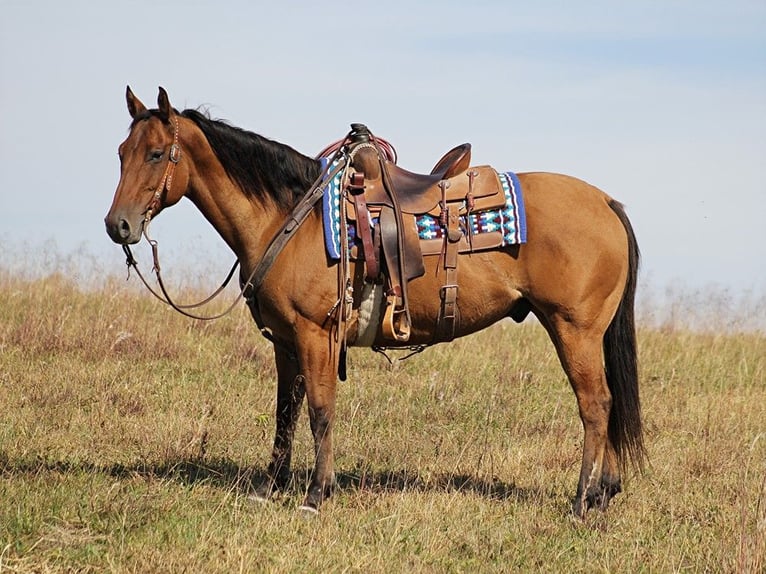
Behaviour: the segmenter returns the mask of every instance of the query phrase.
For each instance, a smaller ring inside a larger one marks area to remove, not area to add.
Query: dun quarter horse
[[[321,208],[310,209],[290,240],[276,253],[269,251],[272,239],[279,234],[310,187],[322,176],[321,163],[282,144],[216,120],[192,109],[179,112],[171,106],[166,91],[160,87],[157,109],[147,109],[127,87],[127,105],[132,121],[128,137],[119,147],[121,177],[104,224],[112,241],[125,246],[139,241],[150,219],[185,196],[192,201],[235,253],[241,265],[241,278],[251,278],[265,257],[273,261],[250,296],[254,317],[271,335],[278,376],[275,436],[267,480],[256,490],[265,499],[289,483],[293,436],[303,399],[307,396],[310,424],[315,444],[315,468],[302,508],[315,512],[333,490],[333,435],[339,355],[328,316],[339,300],[338,263],[328,259],[324,251]],[[590,507],[604,508],[621,489],[621,472],[629,461],[641,468],[645,457],[639,401],[634,309],[639,251],[632,227],[621,204],[593,186],[572,177],[549,173],[518,174],[524,194],[529,241],[459,257],[458,298],[459,319],[454,326],[454,336],[468,335],[508,316],[520,321],[531,311],[547,330],[575,394],[584,431],[582,463],[572,508],[582,518]],[[409,282],[410,335],[406,345],[426,345],[434,342],[444,271],[433,257],[424,257],[425,274]],[[354,346],[363,319],[359,314],[359,282],[354,282],[354,302],[348,318],[347,343]],[[393,347],[401,345],[377,330],[372,344]],[[350,262],[352,278],[362,277],[353,270],[360,263]]]

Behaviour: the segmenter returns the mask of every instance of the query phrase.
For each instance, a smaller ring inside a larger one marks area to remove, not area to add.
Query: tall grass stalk
[[[692,330],[678,322],[644,322],[639,332],[642,396],[650,461],[646,474],[624,476],[624,490],[606,513],[592,512],[583,524],[568,513],[580,463],[582,434],[574,397],[543,329],[535,323],[502,323],[474,336],[435,347],[392,368],[381,357],[364,350],[351,350],[348,382],[340,384],[335,449],[339,488],[320,516],[308,521],[296,513],[313,463],[313,448],[304,412],[296,441],[293,484],[285,495],[269,505],[256,505],[247,498],[253,484],[263,477],[272,439],[275,371],[268,343],[258,336],[244,307],[219,322],[204,323],[180,317],[122,278],[100,280],[86,288],[59,273],[33,278],[0,272],[0,572],[371,571],[762,572],[766,563],[766,334],[733,328]],[[184,286],[178,296],[191,301],[200,293]]]

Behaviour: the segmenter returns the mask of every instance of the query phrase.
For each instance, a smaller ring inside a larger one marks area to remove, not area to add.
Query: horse
[[[241,282],[253,287],[247,299],[255,320],[272,341],[277,373],[275,433],[265,481],[254,486],[255,498],[267,500],[286,488],[290,482],[293,438],[305,396],[315,450],[314,468],[300,509],[316,513],[335,487],[333,440],[338,376],[342,361],[335,322],[327,320],[348,295],[338,283],[340,262],[329,259],[324,250],[322,213],[319,205],[301,203],[314,183],[321,180],[327,165],[284,144],[216,119],[197,109],[176,110],[160,86],[156,108],[148,109],[127,86],[126,99],[131,121],[128,137],[119,145],[120,177],[105,223],[109,238],[125,247],[140,241],[151,219],[186,196],[212,225],[239,260]],[[634,305],[640,254],[635,235],[622,204],[594,186],[571,176],[541,172],[516,174],[523,189],[529,239],[525,244],[504,246],[472,255],[459,254],[456,337],[468,335],[509,317],[520,323],[531,312],[547,331],[575,395],[584,432],[581,467],[572,506],[573,514],[584,519],[589,508],[605,509],[621,488],[621,475],[629,465],[642,471],[646,456],[640,408]],[[406,346],[433,344],[442,303],[440,297],[445,271],[436,257],[424,257],[425,273],[409,282],[410,333]],[[348,345],[398,348],[406,345],[373,324],[373,337],[361,337],[362,323],[371,319],[362,313],[363,273],[357,273],[360,262],[349,260],[352,296],[345,337]],[[291,230],[290,240],[273,249],[274,239]],[[303,214],[297,219],[294,211],[303,204]]]

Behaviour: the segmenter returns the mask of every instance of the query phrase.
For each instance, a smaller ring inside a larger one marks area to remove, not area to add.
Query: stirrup
[[[398,308],[396,304],[398,298],[394,295],[390,295],[386,297],[386,307],[382,321],[382,330],[385,337],[400,342],[407,342],[410,336],[411,328],[408,315],[403,308]]]

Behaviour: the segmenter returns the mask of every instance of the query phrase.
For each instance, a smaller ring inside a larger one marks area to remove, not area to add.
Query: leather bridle
[[[178,119],[173,117],[174,129],[173,141],[169,149],[168,160],[165,170],[144,213],[144,218],[142,222],[142,234],[150,245],[152,249],[153,261],[153,270],[156,275],[162,294],[157,293],[144,277],[139,268],[130,248],[127,244],[122,245],[126,258],[126,263],[129,268],[133,268],[147,289],[159,300],[187,317],[203,320],[210,320],[222,317],[233,309],[239,298],[223,312],[214,316],[199,316],[189,312],[188,310],[200,307],[210,302],[222,292],[230,281],[240,261],[236,260],[221,286],[212,294],[200,302],[191,304],[177,304],[170,296],[162,280],[157,241],[149,236],[148,229],[153,215],[157,213],[161,207],[162,198],[163,194],[169,193],[172,185],[175,168],[181,158],[181,148],[179,142],[179,126]]]
[[[178,142],[179,138],[179,124],[177,118],[173,117],[174,127],[173,143],[171,144],[168,156],[168,162],[162,178],[159,184],[156,188],[152,199],[148,205],[145,212],[144,225],[145,229],[152,216],[161,206],[161,201],[162,195],[166,190],[169,194],[172,183],[175,168],[181,157],[181,149]]]
[[[236,260],[221,286],[212,294],[198,303],[181,305],[174,302],[168,293],[162,280],[157,241],[148,236],[148,228],[152,217],[160,208],[163,193],[170,191],[175,168],[181,158],[178,119],[173,117],[175,126],[173,139],[168,156],[168,164],[151,200],[147,206],[142,224],[142,233],[152,248],[153,260],[153,267],[162,295],[153,289],[140,271],[130,248],[127,244],[122,245],[126,258],[126,265],[134,270],[148,290],[158,299],[183,315],[197,320],[212,320],[220,318],[231,312],[242,297],[249,302],[258,327],[266,338],[273,341],[273,337],[260,320],[260,314],[253,302],[268,272],[281,251],[310,213],[323,194],[327,183],[345,168],[346,162],[345,146],[341,144],[328,165],[335,165],[328,174],[323,170],[304,196],[296,205],[279,230],[271,240],[259,262],[245,281],[241,281],[240,293],[226,310],[212,316],[199,316],[188,311],[202,306],[210,302],[226,288],[240,262]]]

